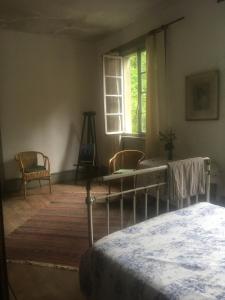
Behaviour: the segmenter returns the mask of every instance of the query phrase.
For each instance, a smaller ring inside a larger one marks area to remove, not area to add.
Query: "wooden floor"
[[[22,264],[9,263],[8,266],[9,281],[18,299],[19,300],[80,300],[84,299],[81,294],[79,289],[78,274],[76,271],[65,270],[53,268],[42,267],[30,265]],[[7,235],[19,226],[21,225],[41,208],[46,206],[54,197],[54,192],[72,193],[79,188],[79,191],[85,193],[85,189],[82,187],[76,187],[73,185],[54,185],[52,194],[48,194],[48,187],[45,187],[29,190],[27,200],[23,199],[22,193],[12,195],[4,200],[3,205],[4,216],[5,234]],[[12,296],[11,299],[15,299]]]
[[[81,192],[85,193],[85,188],[82,186],[76,186],[68,184],[67,185],[63,184],[59,184],[57,185],[53,185],[53,191],[50,195],[47,185],[41,188],[37,188],[28,190],[28,195],[26,199],[23,198],[22,192],[13,194],[7,197],[4,201],[3,206],[4,214],[5,234],[7,235],[21,225],[33,215],[40,209],[48,205],[50,201],[54,200],[54,193],[70,193]],[[101,189],[101,187],[97,187],[96,189]]]
[[[79,281],[78,272],[53,268],[44,267],[22,264],[8,263],[8,270],[10,283],[17,296],[18,300],[84,300],[79,289]],[[3,205],[5,230],[6,236],[14,230],[28,220],[31,216],[36,214],[40,208],[42,208],[48,205],[50,201],[54,200],[54,193],[85,193],[85,187],[66,184],[59,184],[57,185],[53,185],[52,194],[49,194],[48,186],[28,190],[28,194],[27,199],[24,199],[22,192],[12,195],[4,200]],[[93,187],[94,192],[104,192],[106,187],[97,185]],[[155,208],[151,210],[154,212]]]
[[[9,281],[18,300],[84,300],[84,299],[80,292],[79,287],[78,272],[73,271],[42,267],[29,265],[15,264],[10,263],[8,266]],[[11,293],[10,300],[15,300]]]

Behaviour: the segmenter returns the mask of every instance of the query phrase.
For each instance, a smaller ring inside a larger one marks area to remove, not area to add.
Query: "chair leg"
[[[24,184],[24,197],[26,200],[26,187],[27,183],[24,179],[23,186]]]
[[[20,190],[22,190],[24,185],[24,182],[22,178],[21,179],[20,186]]]
[[[49,176],[49,185],[50,195],[52,193],[51,182],[51,178]]]
[[[39,180],[39,184],[40,188],[42,187],[40,178]]]

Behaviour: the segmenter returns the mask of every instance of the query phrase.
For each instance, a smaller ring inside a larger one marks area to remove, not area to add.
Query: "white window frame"
[[[124,133],[124,95],[123,68],[123,57],[115,55],[103,55],[103,79],[104,99],[104,108],[105,128],[105,133],[108,135],[116,134],[120,134]],[[114,95],[108,94],[106,94],[106,78],[116,78],[121,79],[121,94]],[[106,75],[105,72],[105,59],[107,59],[108,58],[118,60],[120,61],[120,68],[121,66],[120,74],[122,75]],[[117,131],[109,131],[107,127],[108,121],[108,117],[110,117],[111,116],[120,116],[121,118],[121,130]],[[108,97],[116,97],[120,100],[117,106],[121,108],[121,112],[115,113],[108,113],[107,110],[107,103]]]

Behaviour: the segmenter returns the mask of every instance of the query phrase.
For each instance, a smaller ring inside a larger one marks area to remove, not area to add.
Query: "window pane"
[[[106,113],[122,113],[122,106],[121,99],[118,97],[107,97],[106,95]]]
[[[142,133],[145,133],[146,131],[146,113],[142,113]]]
[[[146,77],[146,73],[142,73],[141,76],[141,93],[146,93],[147,85]]]
[[[141,130],[143,133],[146,132],[146,93],[143,93],[141,96],[142,113],[141,116]]]
[[[146,95],[147,87],[146,68],[146,51],[142,51],[141,54],[141,75],[140,73],[141,79],[141,89],[140,94],[141,100],[140,98],[141,112],[140,116],[141,131],[142,133],[146,132]]]
[[[120,116],[107,116],[107,132],[121,132],[122,130],[122,117]]]
[[[134,53],[128,56],[124,60],[125,63],[124,68],[124,80],[125,102],[125,126],[128,133],[133,133],[133,134],[145,132],[146,128],[145,121],[146,123],[146,51]]]
[[[105,79],[106,91],[106,95],[121,95],[122,93],[122,82],[120,78],[114,78],[106,77]]]
[[[141,72],[146,72],[146,51],[142,51],[141,54]]]
[[[135,106],[132,110],[132,133],[138,133],[138,105],[135,109]]]
[[[135,53],[130,57],[131,71],[131,109],[132,127],[132,133],[137,133],[138,131],[138,69],[137,54]]]
[[[122,68],[123,64],[123,58],[119,56],[109,56],[105,55],[107,56],[103,56],[103,62],[104,98],[105,125],[105,130],[106,134],[112,134],[121,133],[123,130],[123,122],[124,118],[123,111],[124,113],[123,106],[124,106],[123,101],[123,80],[122,76],[123,72]],[[110,116],[106,114],[122,114],[118,116]]]
[[[114,58],[105,57],[105,75],[108,76],[120,76],[122,75],[121,69],[122,71],[121,65],[121,61],[120,59],[116,59],[116,57]]]

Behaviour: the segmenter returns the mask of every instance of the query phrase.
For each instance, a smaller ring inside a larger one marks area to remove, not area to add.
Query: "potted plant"
[[[159,135],[160,141],[164,142],[164,148],[167,153],[167,156],[168,160],[173,160],[173,153],[174,145],[174,141],[176,138],[175,132],[170,128],[171,129],[167,129],[165,132],[161,132],[160,130]]]

